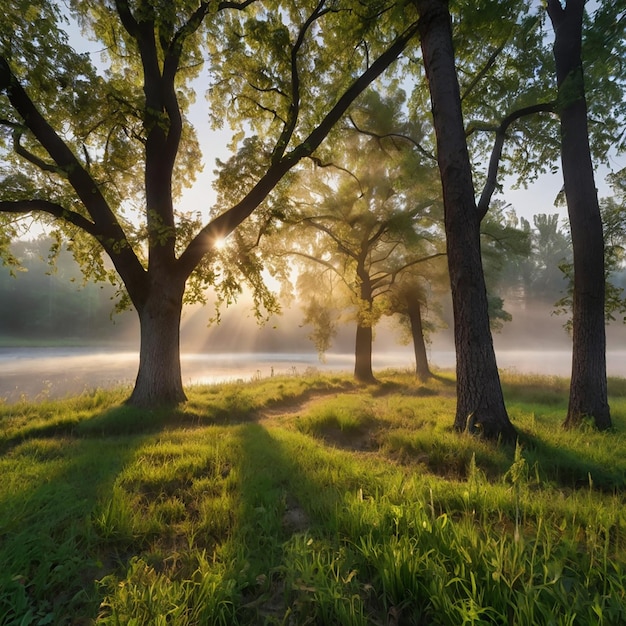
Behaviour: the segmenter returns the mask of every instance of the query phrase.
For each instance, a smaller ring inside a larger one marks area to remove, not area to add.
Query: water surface
[[[133,384],[138,369],[138,353],[134,351],[81,348],[0,348],[0,397],[11,403],[22,398],[34,399],[48,397],[62,397],[93,389]],[[314,353],[228,353],[222,354],[184,353],[180,356],[184,385],[203,384],[234,380],[248,380],[276,375],[298,375],[314,369],[322,371],[352,371],[354,360],[353,354],[329,354],[323,364]],[[571,365],[571,352],[564,350],[500,350],[498,354],[498,365],[502,370],[548,375],[569,376]],[[409,349],[373,354],[374,369],[395,368],[413,369],[415,363]],[[607,352],[607,369],[610,376],[626,377],[626,350]],[[433,368],[452,369],[455,363],[455,352],[448,350],[433,350],[429,356]]]

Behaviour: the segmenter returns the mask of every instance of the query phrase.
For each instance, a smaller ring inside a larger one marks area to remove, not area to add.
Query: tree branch
[[[131,12],[128,4],[128,0],[115,0],[115,5],[122,25],[129,35],[134,39],[137,37],[138,29],[138,24]]]
[[[136,299],[144,293],[145,281],[145,273],[114,213],[109,206],[98,185],[76,157],[68,146],[41,114],[12,72],[6,59],[0,55],[0,88],[5,90],[11,104],[23,120],[25,124],[61,170],[66,172],[68,181],[85,207],[95,226],[88,226],[92,223],[77,221],[75,225],[89,227],[88,232],[93,233],[92,228],[96,227],[98,238],[111,258],[118,272],[124,281],[137,306]]]
[[[262,88],[256,85],[249,81],[246,83],[253,89],[262,93],[276,93],[282,97],[287,98],[287,94],[280,89],[276,87]]]
[[[353,173],[349,170],[332,162],[328,162],[324,163],[320,158],[309,154],[308,158],[318,167],[323,168],[332,167],[347,174],[355,180],[358,184],[360,193],[359,198],[362,198],[364,194],[361,183],[358,177]]]
[[[336,274],[351,292],[353,288],[349,283],[346,278],[347,273],[345,269],[338,269],[331,263],[320,258],[295,250],[291,250],[283,253],[284,256],[295,256],[300,257],[317,264],[321,265]]]
[[[302,221],[314,228],[328,235],[335,243],[341,252],[342,252],[347,256],[356,260],[358,255],[348,248],[344,242],[328,227],[316,221],[315,218],[304,218]]]
[[[218,10],[229,9],[235,9],[242,10],[251,4],[252,4],[258,0],[244,0],[241,2],[223,1],[218,4]]]
[[[555,112],[557,104],[555,100],[547,103],[540,103],[526,107],[513,112],[504,118],[496,131],[496,137],[489,164],[487,180],[477,206],[479,218],[481,221],[486,213],[497,183],[497,175],[507,130],[511,124],[522,117],[541,112]]]
[[[440,257],[447,256],[447,252],[438,252],[428,256],[419,258],[407,263],[403,266],[394,272],[394,276],[412,266],[432,260]]]
[[[566,12],[565,8],[561,4],[560,0],[547,0],[546,4],[546,8],[549,16],[552,22],[557,26],[561,23],[565,16]]]
[[[352,84],[343,94],[318,125],[303,142],[286,155],[277,163],[272,165],[266,173],[241,201],[219,216],[202,229],[190,243],[179,259],[181,271],[188,276],[206,253],[212,250],[218,240],[229,234],[253,212],[269,194],[286,173],[300,160],[312,154],[319,146],[356,98],[379,76],[385,71],[402,52],[418,31],[418,21],[409,26]]]
[[[298,67],[298,54],[304,42],[304,39],[310,27],[320,18],[330,10],[323,9],[326,0],[319,0],[318,4],[299,30],[298,36],[291,50],[291,58],[290,62],[291,76],[291,102],[286,122],[273,150],[271,157],[271,162],[275,163],[281,160],[293,134],[298,120],[300,109],[300,79]]]
[[[23,128],[16,128],[13,134],[13,148],[16,154],[21,156],[28,161],[36,166],[43,171],[54,173],[67,179],[67,172],[55,165],[47,162],[40,158],[30,152],[20,144],[20,140],[23,133]]]
[[[437,161],[436,156],[428,151],[418,142],[410,136],[399,133],[391,133],[379,134],[362,128],[358,126],[350,114],[348,118],[356,131],[367,136],[370,136],[379,140],[387,138],[394,138],[401,139],[413,145],[422,155],[435,162]]]
[[[381,255],[376,258],[373,258],[373,252],[375,251],[370,250],[370,268],[375,265],[380,264],[387,260],[402,243],[399,239],[395,241],[387,241],[387,249]]]
[[[24,125],[5,118],[0,118],[0,125],[9,127],[18,130],[23,130],[27,128]],[[1,82],[0,84],[0,89],[4,89],[5,87],[4,88]]]
[[[95,237],[99,238],[100,233],[96,225],[80,214],[74,211],[69,210],[57,203],[41,199],[33,199],[31,200],[5,201],[0,201],[0,212],[4,213],[21,214],[27,214],[34,211],[47,213],[57,218],[61,219],[78,227]]]
[[[473,89],[487,73],[495,63],[498,57],[501,53],[506,45],[508,38],[508,36],[494,51],[489,57],[484,65],[479,72],[477,72],[461,96],[461,102],[470,94]]]
[[[258,101],[251,97],[246,95],[241,95],[235,98],[237,100],[246,100],[251,102],[261,110],[271,114],[274,118],[274,120],[279,119],[285,126],[287,123],[287,121],[283,119],[277,111],[263,105]]]

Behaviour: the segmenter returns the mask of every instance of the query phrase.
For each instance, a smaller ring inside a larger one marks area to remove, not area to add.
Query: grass
[[[566,411],[567,387],[563,379],[504,375],[503,382],[510,415],[520,435],[517,448],[497,446],[451,431],[455,403],[453,381],[444,374],[424,386],[402,372],[382,372],[379,384],[359,388],[344,376],[279,377],[248,383],[189,388],[189,403],[175,411],[142,412],[122,405],[123,391],[97,392],[64,401],[0,405],[0,625],[318,624],[529,624],[622,624],[626,622],[626,381],[614,379],[609,384],[614,431],[601,434],[589,428],[573,432],[559,428]]]

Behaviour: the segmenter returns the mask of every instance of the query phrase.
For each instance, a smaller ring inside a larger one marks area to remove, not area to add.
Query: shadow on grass
[[[80,623],[81,619],[90,619],[96,614],[99,601],[95,582],[102,568],[96,550],[97,538],[92,529],[91,516],[100,499],[111,487],[119,473],[142,441],[142,436],[118,438],[78,439],[65,437],[73,428],[40,428],[12,441],[10,451],[6,452],[1,461],[5,482],[0,499],[0,562],[4,563],[0,578],[0,624],[43,623]],[[106,411],[101,420],[111,419],[118,411]]]
[[[610,466],[595,458],[592,450],[586,452],[579,447],[561,446],[553,444],[537,436],[519,432],[519,441],[525,450],[524,455],[529,466],[538,468],[540,478],[544,481],[569,489],[592,488],[609,494],[626,489],[626,463]]]
[[[115,437],[136,435],[142,433],[146,434],[159,431],[172,422],[172,411],[142,411],[124,405],[110,408],[92,417],[77,419],[74,413],[68,418],[51,417],[48,424],[34,419],[32,424],[27,423],[11,432],[2,433],[0,440],[0,453],[6,453],[27,441],[41,439],[70,438],[70,439],[85,438]]]
[[[321,617],[331,615],[331,623],[339,623],[340,609],[323,605],[332,595],[325,596],[319,585],[332,585],[332,565],[316,562],[312,556],[315,543],[335,540],[338,533],[337,511],[342,507],[343,493],[333,482],[333,474],[338,468],[321,469],[317,476],[307,473],[298,448],[299,435],[291,434],[287,444],[259,424],[248,424],[238,432],[242,451],[240,488],[241,506],[233,540],[246,551],[241,557],[250,565],[250,583],[243,597],[239,623],[282,623],[288,615],[291,623],[325,623]],[[344,589],[334,595],[336,605],[355,601],[355,589],[338,577],[336,583]],[[324,465],[324,449],[308,445],[306,455],[319,455],[315,462]],[[354,491],[362,482],[354,476]],[[325,475],[327,480],[319,479]]]
[[[177,428],[202,427],[214,424],[235,424],[255,419],[254,410],[218,408],[208,414],[190,411],[183,408],[141,409],[123,404],[105,410],[91,417],[76,419],[74,412],[70,418],[51,417],[48,424],[33,420],[32,424],[27,423],[8,433],[0,433],[0,453],[6,453],[28,440],[45,439],[52,439],[61,437],[73,439],[134,436],[141,434],[153,434],[168,429]]]
[[[415,375],[409,375],[406,379],[401,381],[385,379],[384,371],[379,378],[373,383],[361,385],[368,389],[368,394],[375,398],[395,394],[399,394],[404,396],[427,397],[442,395],[448,395],[454,391],[456,383],[450,378],[433,373],[427,380],[423,381],[419,380]]]

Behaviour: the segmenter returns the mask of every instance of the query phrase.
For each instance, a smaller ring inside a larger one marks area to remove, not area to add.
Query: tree
[[[305,273],[299,282],[301,297],[308,302],[307,313],[308,319],[316,322],[316,337],[323,341],[317,346],[323,348],[333,334],[326,329],[331,319],[324,307],[320,307],[320,287],[323,275],[330,271],[339,279],[327,283],[337,290],[336,282],[342,284],[356,323],[354,376],[359,382],[373,382],[372,357],[373,330],[385,308],[381,301],[389,296],[390,291],[402,275],[444,254],[439,248],[441,240],[436,231],[437,198],[430,199],[427,192],[432,185],[430,165],[416,175],[416,154],[388,145],[383,149],[377,139],[351,131],[348,135],[334,137],[333,160],[322,165],[314,162],[310,169],[301,169],[290,194],[293,199],[284,219],[293,236],[282,233],[282,238],[293,242],[282,254],[290,254],[304,264]],[[336,308],[340,306],[336,296],[323,299]],[[309,230],[309,237],[302,231],[303,227]],[[410,183],[406,172],[411,171]]]
[[[56,3],[13,0],[3,9],[9,17],[0,29],[0,127],[2,131],[3,180],[0,211],[8,216],[32,214],[53,221],[59,233],[72,240],[72,253],[99,277],[107,273],[99,250],[108,255],[139,317],[141,330],[140,365],[130,402],[141,407],[184,401],[179,354],[179,326],[185,293],[200,297],[201,289],[217,281],[217,244],[252,215],[296,163],[312,155],[358,95],[398,57],[417,32],[417,23],[405,20],[401,28],[396,28],[398,14],[404,14],[404,2],[374,2],[371,6],[349,1],[273,2],[246,0],[158,2],[114,0],[71,1],[69,6],[85,30],[103,44],[110,64],[98,73],[87,57],[73,52],[61,27]],[[200,164],[197,140],[185,114],[195,95],[194,83],[207,52],[213,80],[211,114],[215,123],[240,121],[250,133],[223,169],[241,176],[230,192],[233,200],[208,217],[175,210],[180,191],[193,180]],[[224,292],[230,293],[238,288],[235,268],[222,267]],[[5,241],[18,231],[15,222],[8,223]]]
[[[457,431],[481,432],[489,439],[515,440],[516,432],[506,412],[489,325],[488,302],[480,250],[480,224],[482,216],[477,207],[461,106],[461,98],[455,65],[450,14],[445,0],[414,0],[419,14],[419,28],[424,66],[428,80],[437,145],[437,156],[444,198],[444,217],[454,317],[454,332],[457,361],[457,406],[454,426]]]
[[[606,366],[606,344],[604,314],[605,295],[604,245],[601,218],[590,151],[582,57],[582,34],[585,0],[568,0],[563,6],[558,0],[548,0],[547,10],[554,29],[555,38],[553,47],[559,96],[559,112],[561,123],[561,156],[565,193],[567,201],[573,251],[574,276],[572,329],[573,337],[573,353],[569,403],[565,427],[575,427],[586,416],[592,417],[600,430],[611,427],[611,421],[607,395]]]
[[[432,282],[439,286],[441,282],[439,275],[432,281],[432,272],[425,272],[421,270],[420,275],[410,272],[403,272],[392,288],[387,298],[388,304],[386,314],[399,316],[401,325],[406,329],[409,339],[413,345],[415,360],[415,375],[422,383],[432,377],[428,360],[426,344],[426,339],[429,333],[435,329],[435,325],[423,315],[425,310],[431,310],[437,306],[433,301]]]
[[[624,201],[624,192],[620,188],[619,178],[624,175],[622,171],[610,176],[615,193],[612,197],[602,198],[599,203],[603,226],[604,238],[605,302],[604,306],[605,322],[609,323],[616,320],[616,315],[623,315],[626,311],[626,300],[624,296],[625,278],[624,265],[626,246],[626,211]],[[566,294],[556,304],[558,308],[557,313],[571,315],[572,310],[574,286],[573,271],[573,263],[569,261],[561,264],[563,278],[568,280]],[[571,316],[566,323],[566,327],[571,331],[572,321]],[[623,321],[626,322],[626,316]]]

